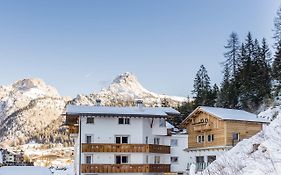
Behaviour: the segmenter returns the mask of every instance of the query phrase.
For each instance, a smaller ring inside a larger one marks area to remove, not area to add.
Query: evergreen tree
[[[238,65],[238,61],[239,51],[239,42],[237,33],[233,32],[230,34],[230,38],[227,41],[227,45],[223,47],[228,50],[224,54],[225,59],[226,57],[226,61],[224,62],[224,66],[228,66],[230,68],[229,73],[231,77],[234,77],[236,73]]]
[[[278,51],[278,47],[280,51],[281,41],[281,7],[280,7],[277,12],[277,15],[275,19],[274,20],[274,34],[273,38],[274,38],[276,42],[275,43],[276,49],[277,47],[277,53]]]
[[[210,98],[209,100],[210,95],[212,92],[210,84],[210,79],[207,73],[207,72],[206,68],[202,65],[201,64],[199,71],[198,71],[194,80],[194,90],[192,91],[195,95],[194,99],[195,98],[194,102],[195,106],[204,105],[214,105],[210,103]]]
[[[274,33],[275,45],[276,49],[272,66],[272,75],[274,79],[275,81],[276,79],[275,87],[274,87],[276,95],[280,93],[281,91],[281,6],[277,12],[277,16],[274,21]]]
[[[272,75],[274,79],[275,81],[276,79],[275,87],[276,95],[280,93],[278,92],[281,92],[281,45],[279,46],[278,46],[274,56],[274,60],[272,66]]]

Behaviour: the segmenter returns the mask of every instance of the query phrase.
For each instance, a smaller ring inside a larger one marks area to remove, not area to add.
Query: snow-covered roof
[[[78,105],[67,105],[66,112],[67,115],[78,115],[82,114],[101,115],[129,115],[148,116],[162,116],[166,117],[170,114],[176,115],[180,115],[180,113],[176,110],[172,108],[162,107],[122,107],[102,106],[98,106]]]
[[[269,121],[263,118],[261,118],[254,114],[243,110],[231,109],[214,107],[200,106],[196,108],[185,120],[193,116],[194,113],[198,111],[203,111],[215,116],[223,120],[230,120],[247,121],[260,122],[264,123],[269,122]]]
[[[3,166],[5,167],[0,167],[0,175],[51,175],[51,171],[47,168],[43,167],[29,166]]]
[[[172,124],[166,121],[166,125],[167,129],[171,129],[175,128]]]

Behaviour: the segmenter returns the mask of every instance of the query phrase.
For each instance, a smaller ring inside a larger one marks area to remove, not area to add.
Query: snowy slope
[[[248,139],[246,139],[237,144],[236,146],[212,163],[202,174],[207,175],[246,175],[277,175],[281,174],[281,107],[279,106],[269,108],[269,109],[265,111],[260,113],[259,116],[262,116],[268,119],[275,118],[265,129],[256,135]]]
[[[67,99],[60,96],[56,90],[56,89],[52,87],[45,84],[41,79],[26,79],[20,80],[16,82],[9,86],[0,86],[0,138],[1,144],[7,143],[8,144],[15,144],[24,142],[29,139],[37,135],[39,137],[43,137],[46,127],[54,123],[58,123],[63,120],[61,116],[64,110]],[[58,128],[54,127],[54,133]]]
[[[172,106],[177,106],[183,102],[188,100],[186,99],[188,98],[163,95],[160,95],[149,91],[142,86],[138,81],[135,75],[131,73],[126,72],[116,77],[113,81],[108,87],[101,90],[100,92],[87,95],[78,95],[74,100],[74,104],[95,104],[95,100],[98,98],[102,100],[102,104],[107,105],[116,105],[121,106],[128,105],[132,105],[136,99],[143,99],[144,103],[149,106],[154,106],[159,105],[165,101]]]

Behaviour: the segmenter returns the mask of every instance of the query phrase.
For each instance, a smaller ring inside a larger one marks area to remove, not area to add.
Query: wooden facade
[[[83,143],[82,146],[82,152],[134,152],[151,153],[155,153],[170,154],[170,146],[163,145],[145,144],[109,144],[103,143],[99,144],[97,143],[93,143],[89,144]]]
[[[162,172],[160,173],[170,172],[170,165],[168,164],[82,164],[82,173],[155,173]]]
[[[198,110],[193,113],[189,118],[184,125],[187,130],[189,135],[188,144],[188,149],[201,148],[210,148],[214,147],[233,146],[239,141],[250,137],[262,130],[262,123],[258,122],[241,121],[231,120],[224,120],[207,112]],[[233,134],[238,132],[239,136],[239,140],[233,140]],[[200,137],[203,136],[203,140],[202,137]]]

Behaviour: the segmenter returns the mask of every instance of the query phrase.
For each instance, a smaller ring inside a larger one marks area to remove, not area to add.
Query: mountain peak
[[[129,72],[125,72],[125,73],[118,75],[113,81],[113,83],[117,83],[132,82],[138,82],[136,77],[133,73]]]
[[[36,88],[45,87],[46,85],[44,81],[38,78],[24,78],[26,79],[19,80],[12,84],[13,89],[24,90],[32,88]]]

